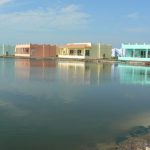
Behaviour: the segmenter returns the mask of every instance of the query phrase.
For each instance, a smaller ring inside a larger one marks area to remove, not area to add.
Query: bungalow
[[[18,57],[36,58],[43,58],[56,57],[56,53],[57,49],[56,45],[50,45],[46,44],[48,45],[44,44],[43,45],[35,44],[18,44],[17,46],[16,44],[15,52],[15,56]]]
[[[107,58],[111,58],[111,52],[112,46],[110,45],[103,44],[97,43],[99,44],[87,43],[69,43],[71,44],[67,44],[63,46],[61,46],[59,47],[58,56],[59,58],[63,58],[80,59],[94,59]]]
[[[119,60],[124,61],[144,61],[142,62],[150,61],[150,44],[122,44],[122,49],[124,49],[124,55],[122,57],[118,57]]]

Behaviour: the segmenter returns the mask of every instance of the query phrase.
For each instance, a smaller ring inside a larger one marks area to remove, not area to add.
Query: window
[[[30,52],[29,51],[29,49],[26,49],[26,53]]]
[[[146,56],[146,51],[141,51],[141,58],[145,58]]]
[[[150,50],[148,50],[148,58],[150,58]]]
[[[29,48],[23,48],[23,53],[29,53]]]
[[[67,54],[66,53],[65,49],[64,51],[63,49],[63,55]]]
[[[90,56],[90,50],[86,50],[85,52],[85,56]]]
[[[77,54],[80,55],[81,55],[81,50],[77,50]]]
[[[73,55],[74,54],[74,50],[70,50],[70,55]]]
[[[106,55],[105,57],[105,52],[103,55],[103,59],[105,59]]]

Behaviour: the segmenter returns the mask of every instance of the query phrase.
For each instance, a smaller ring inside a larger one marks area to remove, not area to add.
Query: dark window
[[[9,54],[7,50],[6,52],[6,56],[10,55]]]
[[[77,54],[80,55],[81,55],[81,50],[77,50]]]
[[[148,52],[148,58],[150,58],[150,49]]]
[[[103,55],[103,58],[105,58],[105,52]]]
[[[30,52],[29,51],[29,49],[26,49],[26,53]]]
[[[145,51],[141,51],[141,57],[144,58],[146,57],[146,52]]]
[[[74,50],[70,50],[70,55],[73,55],[74,54]]]
[[[23,53],[29,53],[29,48],[23,48]]]
[[[85,52],[85,56],[90,56],[90,50],[86,50]]]

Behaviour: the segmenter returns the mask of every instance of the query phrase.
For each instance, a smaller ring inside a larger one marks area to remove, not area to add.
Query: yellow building
[[[59,49],[58,56],[59,58],[63,58],[80,59],[96,59],[107,58],[111,58],[112,51],[112,47],[111,45],[103,44],[97,43],[99,44],[87,43],[69,43],[71,44],[67,44],[63,46],[60,46]]]

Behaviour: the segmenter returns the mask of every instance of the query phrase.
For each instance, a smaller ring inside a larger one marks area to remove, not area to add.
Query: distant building
[[[18,44],[17,46],[16,44],[15,52],[15,56],[18,57],[36,58],[43,58],[56,57],[56,53],[57,49],[56,45],[42,44],[44,45],[36,44]]]
[[[111,47],[111,45],[103,44],[97,43],[99,44],[87,43],[69,43],[71,44],[67,44],[63,46],[59,47],[58,56],[59,58],[63,58],[78,59],[94,59],[107,58],[111,58],[112,45]]]
[[[1,44],[0,47],[0,56],[11,56],[15,55],[15,46],[6,44]]]
[[[125,51],[123,56],[118,58],[119,60],[126,61],[150,61],[150,44],[122,44],[122,49],[124,49],[124,51]]]

